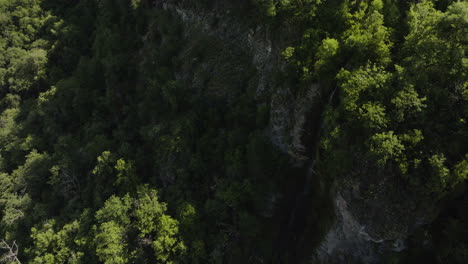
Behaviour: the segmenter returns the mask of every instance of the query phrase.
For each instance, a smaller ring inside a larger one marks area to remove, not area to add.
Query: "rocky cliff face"
[[[360,263],[381,263],[384,258],[393,252],[399,252],[407,248],[407,238],[418,228],[432,222],[436,214],[435,205],[421,206],[422,202],[420,197],[409,189],[399,183],[391,172],[387,171],[369,173],[365,165],[360,164],[352,175],[346,175],[341,179],[335,181],[336,190],[333,196],[333,202],[335,209],[336,221],[326,235],[318,249],[318,258],[327,263],[343,263],[347,259],[354,259]]]
[[[183,21],[185,38],[189,41],[187,52],[196,44],[194,40],[202,36],[210,39],[212,56],[205,57],[202,61],[192,62],[197,65],[180,71],[179,78],[188,80],[195,89],[203,87],[224,98],[229,103],[229,97],[236,96],[235,86],[230,84],[243,80],[246,76],[250,76],[244,85],[256,96],[259,104],[268,104],[270,109],[269,130],[264,132],[280,150],[290,155],[292,162],[299,166],[308,167],[314,160],[313,146],[317,143],[317,134],[320,129],[320,84],[312,84],[299,92],[289,84],[278,80],[277,75],[285,70],[286,63],[280,54],[288,44],[288,40],[273,40],[272,36],[276,31],[262,25],[248,23],[232,12],[230,4],[223,1],[208,9],[195,7],[187,1],[163,1],[156,4],[162,8],[178,16]],[[352,259],[364,263],[379,263],[387,252],[403,250],[406,246],[405,241],[414,228],[430,221],[432,208],[416,211],[417,205],[408,190],[392,183],[391,173],[380,172],[379,183],[365,178],[369,173],[364,166],[356,169],[356,175],[346,176],[330,185],[335,186],[330,198],[334,204],[335,220],[317,248],[310,248],[307,259],[313,259],[320,263],[347,263]],[[305,186],[297,191],[297,196],[306,197],[315,190],[313,186]],[[271,194],[272,204],[266,215],[273,215],[279,194]],[[310,185],[324,180],[310,180],[311,177],[321,177],[309,172],[303,184]],[[306,198],[297,198],[296,203],[308,204]],[[307,206],[295,204],[290,207],[308,210]],[[298,216],[293,208],[291,219]],[[222,79],[228,73],[230,78]]]
[[[215,7],[211,9],[195,8],[184,2],[177,4],[172,1],[165,1],[161,7],[177,14],[184,23],[184,34],[187,39],[192,39],[201,34],[205,35],[214,41],[212,46],[207,48],[217,55],[218,59],[208,58],[200,62],[189,77],[184,72],[180,73],[181,78],[189,78],[195,87],[202,82],[200,76],[203,69],[211,68],[211,74],[222,74],[223,69],[230,69],[229,75],[235,70],[237,75],[251,76],[254,68],[254,73],[247,86],[253,92],[260,103],[267,103],[270,107],[270,124],[268,133],[273,143],[283,151],[289,153],[295,160],[306,160],[310,149],[303,142],[308,133],[318,128],[319,124],[306,128],[308,118],[317,104],[320,89],[318,84],[313,84],[300,95],[293,93],[294,88],[284,82],[278,81],[278,75],[285,70],[285,62],[281,54],[288,41],[274,42],[271,35],[275,33],[266,26],[249,24],[242,20],[242,18],[232,14],[228,4]],[[235,96],[235,91],[224,90],[222,96]],[[221,80],[222,85],[229,86],[230,81],[237,81],[241,78],[234,80]],[[223,60],[219,59],[221,56],[229,59]],[[212,75],[211,79],[218,78]],[[242,60],[238,61],[241,56]]]
[[[404,212],[398,211],[402,208],[412,208],[409,204],[400,204],[396,206],[385,201],[376,201],[377,199],[366,201],[359,200],[358,194],[350,194],[346,188],[351,186],[339,186],[340,190],[334,195],[334,201],[336,220],[332,227],[328,232],[317,250],[317,259],[322,263],[346,263],[351,260],[361,263],[381,263],[386,254],[393,252],[400,252],[407,247],[407,238],[415,228],[425,223],[429,219],[425,219],[422,214],[417,215],[413,212]],[[356,207],[365,207],[367,212],[364,212]],[[342,192],[347,194],[342,196]]]

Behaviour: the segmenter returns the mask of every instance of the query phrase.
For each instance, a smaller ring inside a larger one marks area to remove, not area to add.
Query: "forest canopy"
[[[290,93],[298,96],[312,84],[320,84],[319,134],[310,147],[317,165],[317,175],[329,184],[360,171],[358,178],[376,182],[382,174],[391,175],[394,183],[407,188],[425,204],[438,204],[441,213],[430,228],[431,246],[421,246],[423,241],[415,242],[404,251],[389,258],[389,263],[411,263],[425,258],[435,263],[468,263],[468,197],[465,184],[468,179],[468,58],[468,2],[451,0],[344,0],[247,0],[237,3],[209,0],[197,1],[95,0],[70,1],[54,0],[0,0],[0,257],[0,263],[106,263],[288,263],[288,249],[280,231],[285,222],[272,207],[277,203],[289,208],[287,195],[270,195],[284,192],[300,171],[288,155],[269,140],[269,131],[275,110],[269,96],[256,93],[257,71],[242,48],[229,46],[223,50],[221,41],[202,32],[187,34],[187,24],[179,17],[216,12],[222,15],[209,22],[222,28],[234,19],[252,28],[267,29],[272,40],[284,44],[279,55],[283,71],[277,74],[278,83],[293,84]],[[329,189],[324,193],[316,192],[317,205],[307,205],[303,210],[312,210],[318,219],[307,219],[323,232],[329,218],[323,213]]]

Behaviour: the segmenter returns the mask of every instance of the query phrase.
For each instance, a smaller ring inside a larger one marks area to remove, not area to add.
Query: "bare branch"
[[[5,240],[1,240],[0,243],[0,249],[3,249],[7,251],[0,259],[0,263],[14,263],[21,264],[20,260],[18,258],[18,253],[19,249],[18,246],[14,240],[12,244],[11,243],[11,247]]]

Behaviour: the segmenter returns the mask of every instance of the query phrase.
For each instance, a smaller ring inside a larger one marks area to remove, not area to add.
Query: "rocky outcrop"
[[[346,263],[350,260],[354,260],[360,263],[381,263],[387,254],[404,250],[407,245],[407,240],[414,230],[432,221],[435,216],[435,207],[429,206],[422,208],[417,204],[421,199],[408,189],[395,183],[395,179],[390,172],[374,172],[375,180],[362,178],[363,174],[369,176],[364,170],[357,175],[350,175],[340,180],[335,183],[336,189],[333,200],[335,208],[335,222],[324,238],[318,249],[316,258],[319,263]]]
[[[336,221],[330,231],[328,232],[319,248],[317,250],[317,260],[322,263],[346,263],[352,259],[364,263],[379,263],[384,252],[391,251],[401,251],[406,247],[404,238],[399,238],[387,241],[380,237],[372,237],[367,231],[367,227],[358,222],[348,207],[348,202],[338,193],[335,198],[334,203],[335,207]]]
[[[271,32],[266,26],[247,24],[220,3],[213,9],[197,8],[186,1],[161,1],[160,6],[180,17],[184,25],[184,36],[190,42],[185,53],[189,53],[196,44],[194,40],[203,35],[213,40],[207,48],[212,51],[212,55],[195,62],[197,66],[189,70],[183,69],[177,76],[190,82],[195,89],[207,89],[210,94],[225,98],[227,103],[236,95],[236,89],[240,84],[236,83],[248,77],[248,89],[255,94],[259,104],[268,104],[270,108],[270,117],[268,129],[265,133],[278,148],[289,155],[299,166],[306,167],[313,162],[313,145],[317,144],[321,112],[319,84],[313,83],[306,87],[291,87],[289,83],[280,81],[277,74],[285,71],[286,63],[281,54],[286,46],[287,40],[280,43],[271,39]],[[317,248],[309,250],[318,263],[348,263],[353,259],[361,263],[380,263],[385,252],[405,250],[407,238],[416,227],[431,221],[432,209],[417,210],[416,200],[409,191],[394,185],[391,174],[375,177],[377,181],[361,176],[373,174],[368,171],[358,176],[345,177],[334,183],[335,191],[332,196],[335,213],[335,221]],[[274,206],[282,195],[271,193],[271,208],[265,208],[264,216],[272,217],[275,210]],[[295,199],[305,206],[289,205],[293,208],[307,209],[305,199]],[[317,175],[306,176],[308,185],[312,181],[308,179]],[[182,54],[180,60],[188,60]],[[312,189],[311,185],[306,187],[307,190]],[[305,198],[310,195],[306,192]]]
[[[256,70],[251,79],[255,82],[249,89],[254,89],[259,102],[264,102],[270,105],[270,124],[267,133],[276,146],[297,161],[303,161],[308,159],[308,149],[304,142],[307,132],[319,129],[319,124],[311,124],[308,119],[318,102],[319,84],[312,84],[299,95],[293,92],[296,88],[284,83],[278,79],[278,73],[284,71],[286,64],[280,53],[285,48],[283,43],[275,43],[270,36],[271,32],[267,27],[260,25],[253,26],[245,23],[231,13],[230,9],[220,5],[211,11],[201,8],[193,8],[190,4],[178,3],[174,1],[166,1],[161,5],[164,9],[169,10],[177,14],[184,23],[186,39],[193,39],[195,34],[205,34],[218,42],[210,48],[222,56],[229,56],[234,59],[243,56],[245,60],[239,63],[228,60],[214,60],[202,62],[198,69],[212,68],[216,75],[223,76],[218,71],[224,68],[230,68],[230,74],[237,74],[248,77],[250,66]],[[218,87],[214,87],[213,93],[219,92],[226,97],[235,96],[234,92]],[[202,83],[199,72],[195,72],[190,78],[193,84]],[[223,80],[224,87],[230,83]]]

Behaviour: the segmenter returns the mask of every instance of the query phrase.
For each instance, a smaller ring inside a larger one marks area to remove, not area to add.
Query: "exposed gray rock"
[[[273,142],[279,149],[288,154],[295,160],[302,161],[307,159],[306,152],[307,148],[303,143],[304,132],[313,128],[306,128],[307,117],[317,100],[319,93],[319,84],[313,84],[299,96],[292,93],[293,87],[289,87],[283,83],[277,81],[277,73],[283,71],[285,67],[285,62],[282,58],[281,51],[285,48],[270,39],[268,29],[258,26],[252,28],[235,19],[229,12],[229,10],[217,9],[216,12],[197,9],[195,10],[188,8],[182,4],[174,4],[170,1],[166,1],[162,6],[167,10],[173,10],[184,22],[186,29],[185,34],[188,39],[195,32],[200,31],[221,41],[225,47],[221,52],[228,53],[235,49],[242,50],[256,70],[256,84],[254,88],[259,100],[269,100],[270,108],[270,122],[268,134]],[[194,85],[200,82],[196,72],[191,80]],[[228,62],[223,61],[214,67],[220,69]],[[207,64],[198,67],[204,68],[213,67]],[[243,67],[239,64],[237,68]]]
[[[224,85],[217,85],[216,76],[226,72],[237,77],[232,82],[248,74],[248,68],[254,68],[255,72],[249,87],[260,103],[270,105],[270,118],[268,128],[265,132],[276,146],[300,165],[310,162],[310,142],[306,138],[311,136],[311,131],[317,131],[321,125],[318,119],[311,122],[311,115],[319,116],[320,88],[319,84],[311,84],[307,88],[292,87],[287,83],[277,79],[277,75],[285,70],[286,64],[281,54],[286,44],[276,42],[271,38],[269,29],[258,25],[253,26],[244,23],[230,13],[228,8],[218,7],[212,10],[195,9],[183,1],[163,1],[163,7],[178,15],[184,23],[184,36],[189,40],[196,34],[202,33],[216,40],[221,44],[211,47],[215,52],[212,58],[205,58],[203,62],[194,61],[197,65],[193,72],[182,71],[176,76],[191,82],[194,89],[208,89],[209,93],[225,97],[229,103],[229,97],[236,97],[236,91]],[[352,260],[362,263],[380,263],[385,252],[400,251],[406,249],[406,240],[415,228],[431,221],[432,217],[431,208],[425,210],[416,210],[417,206],[408,191],[391,185],[393,181],[390,173],[373,179],[350,176],[335,183],[337,189],[333,199],[335,208],[336,220],[318,248],[310,250],[315,253],[314,260],[323,263],[348,263]],[[280,195],[272,192],[266,199],[268,205],[261,214],[267,217],[273,217]],[[231,58],[243,57],[245,60],[234,63],[216,56],[227,56]],[[366,164],[356,165],[358,175],[366,170],[370,174]],[[207,83],[204,76],[207,72],[211,80]],[[172,181],[171,173],[167,172],[167,180]]]
[[[415,203],[418,199],[408,190],[389,181],[392,176],[389,173],[386,177],[378,174],[379,182],[373,183],[370,179],[366,181],[362,178],[349,176],[337,182],[337,190],[334,197],[335,214],[336,218],[334,223],[317,250],[316,260],[320,263],[350,263],[345,261],[353,260],[359,263],[382,263],[384,255],[389,252],[400,252],[406,248],[407,240],[414,230],[422,225],[430,223],[435,215],[434,208],[427,208],[419,209]]]
[[[376,254],[376,247],[383,243],[383,239],[376,237],[371,237],[366,231],[366,227],[360,224],[353,216],[348,207],[347,203],[342,196],[338,193],[334,201],[336,216],[336,222],[326,236],[318,249],[318,260],[323,263],[346,263],[346,260],[352,257],[360,260],[364,263],[376,263],[379,258]]]

